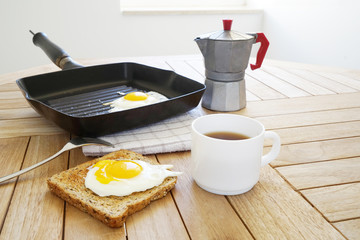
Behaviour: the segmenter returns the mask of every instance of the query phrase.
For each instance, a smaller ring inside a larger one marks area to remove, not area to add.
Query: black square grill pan
[[[36,33],[33,38],[34,44],[42,48],[52,61],[64,70],[55,72],[22,78],[16,81],[23,94],[32,107],[40,114],[57,125],[69,132],[79,136],[90,136],[95,137],[117,132],[153,123],[190,110],[198,106],[205,89],[205,85],[170,71],[135,63],[117,63],[86,67],[81,66],[70,58],[67,53],[53,43],[42,33]],[[155,91],[166,96],[168,100],[150,105],[116,112],[109,112],[111,107],[106,104],[132,91]]]

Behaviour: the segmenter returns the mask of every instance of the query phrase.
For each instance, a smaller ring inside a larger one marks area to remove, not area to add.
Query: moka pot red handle
[[[269,46],[269,42],[263,33],[257,33],[256,42],[256,43],[260,42],[260,44],[261,44],[257,54],[256,63],[257,64],[250,64],[250,68],[253,70],[254,70],[261,67],[263,61],[266,53]]]

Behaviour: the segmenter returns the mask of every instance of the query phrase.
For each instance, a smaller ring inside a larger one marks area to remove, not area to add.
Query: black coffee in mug
[[[227,140],[242,140],[249,139],[250,137],[243,134],[232,132],[223,131],[220,131],[216,132],[212,132],[204,134],[206,136],[218,139]]]

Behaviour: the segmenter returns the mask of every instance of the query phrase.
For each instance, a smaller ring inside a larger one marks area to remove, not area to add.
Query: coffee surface
[[[212,132],[204,134],[205,135],[209,137],[225,140],[242,140],[249,139],[250,137],[246,135],[238,133],[233,132],[219,131],[217,132]]]

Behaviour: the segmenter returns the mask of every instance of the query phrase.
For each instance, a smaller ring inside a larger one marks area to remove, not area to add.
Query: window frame
[[[253,9],[246,8],[247,4],[246,0],[196,0],[198,1],[190,0],[120,0],[120,9],[123,14],[134,14],[138,13],[142,14],[151,13],[178,13],[182,14],[191,13],[224,13],[235,12],[233,13],[241,12],[252,13]]]

